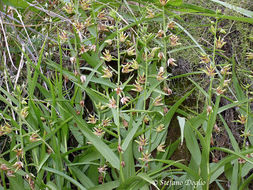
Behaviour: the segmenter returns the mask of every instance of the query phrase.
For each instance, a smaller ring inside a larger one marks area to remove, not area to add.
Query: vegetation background
[[[118,189],[140,190],[155,189],[253,189],[253,184],[253,116],[252,112],[253,42],[253,0],[209,0],[141,0],[137,1],[103,0],[0,0],[0,155],[0,190],[11,189],[46,189],[50,190],[61,189],[101,190]]]

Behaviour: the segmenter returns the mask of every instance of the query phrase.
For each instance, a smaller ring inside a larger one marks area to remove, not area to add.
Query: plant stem
[[[5,179],[4,173],[5,172],[1,171],[1,175],[2,183],[4,187],[4,190],[7,190]]]
[[[117,53],[118,57],[117,62],[117,71],[118,73],[117,78],[117,88],[120,88],[120,70],[121,66],[120,51],[120,37],[118,25],[118,21],[116,22],[117,36]],[[118,141],[118,145],[121,146],[121,142],[120,129],[120,116],[119,118],[120,113],[119,106],[120,106],[119,101],[120,103],[120,97],[121,96],[117,95],[117,121],[118,121],[117,125]],[[120,151],[119,150],[120,167],[120,177],[123,183],[125,181],[124,177],[122,164],[121,164],[123,159],[122,158],[122,152]]]

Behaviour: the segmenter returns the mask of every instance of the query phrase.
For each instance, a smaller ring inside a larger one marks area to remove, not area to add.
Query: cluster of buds
[[[16,172],[22,168],[24,167],[23,162],[19,161],[18,161],[14,163],[13,167],[16,168],[15,171]]]
[[[160,152],[165,152],[164,147],[165,149],[165,145],[166,146],[164,142],[162,143],[159,145],[158,144],[157,151]]]
[[[171,89],[165,86],[163,89],[164,92],[169,96],[173,93]]]
[[[103,182],[104,176],[106,175],[107,165],[103,165],[105,166],[102,166],[98,168],[99,176],[98,180],[101,185]]]
[[[85,27],[84,23],[76,21],[75,23],[74,21],[74,25],[77,31],[78,32],[82,32],[85,28]]]
[[[88,123],[92,124],[96,124],[97,120],[95,116],[90,114],[89,113],[88,122]]]
[[[230,84],[231,79],[227,79],[229,80],[224,80],[223,85],[224,87],[228,86],[229,82]]]
[[[201,53],[201,58],[200,56],[201,62],[199,63],[205,63],[206,64],[210,62],[211,61],[208,55],[206,54]]]
[[[163,52],[159,52],[158,55],[158,59],[160,62],[163,58],[164,60],[164,56],[165,57]]]
[[[62,30],[59,36],[62,42],[63,42],[67,41],[68,37],[67,32],[63,30],[63,32]]]
[[[28,106],[24,107],[21,111],[21,113],[20,113],[22,118],[24,119],[28,116],[29,112],[28,113],[29,107]]]
[[[36,142],[40,140],[39,135],[36,133],[32,133],[32,134],[29,139],[31,142]]]
[[[172,58],[169,58],[167,62],[168,66],[171,66],[169,65],[173,66],[177,66],[177,64],[175,62],[176,60]]]
[[[122,66],[122,73],[128,73],[133,71],[135,69],[132,69],[132,64],[129,62],[123,65]]]
[[[217,86],[219,87],[216,89],[216,94],[219,96],[223,94],[226,90],[227,89],[223,89],[221,86]]]
[[[90,50],[87,46],[81,45],[80,51],[79,55],[81,55],[89,51]]]
[[[123,105],[127,104],[130,100],[131,99],[127,96],[125,96],[120,99],[122,100],[120,100]]]
[[[91,0],[81,0],[80,3],[81,8],[85,11],[90,9],[91,4]]]
[[[146,78],[144,74],[144,72],[142,75],[138,75],[137,80],[137,82],[141,84],[145,84]]]
[[[246,160],[240,157],[239,159],[238,157],[238,162],[239,164],[243,164],[246,163]]]
[[[214,126],[214,130],[216,133],[220,133],[221,130],[220,129],[216,123]]]
[[[103,10],[99,12],[97,16],[98,19],[102,21],[104,20],[104,21],[108,20],[106,17],[106,15],[105,10]]]
[[[123,95],[121,93],[123,92],[123,88],[119,86],[120,87],[115,88],[114,91],[115,91],[117,95],[121,97]]]
[[[12,132],[12,130],[11,126],[7,123],[4,124],[6,125],[0,126],[0,136],[5,135],[6,135]]]
[[[136,83],[132,85],[136,88],[131,89],[134,91],[139,92],[143,91],[143,88],[141,84],[137,81],[134,82]]]
[[[118,144],[117,149],[120,154],[121,152],[122,154],[123,150],[120,144]]]
[[[108,62],[112,61],[112,55],[111,55],[109,50],[106,49],[104,53],[103,51],[103,55],[105,56],[101,57],[101,58]]]
[[[216,39],[216,48],[218,49],[222,49],[222,47],[227,43],[223,41],[225,40],[224,39],[220,39],[220,36],[219,39]]]
[[[103,24],[99,23],[97,27],[98,27],[98,31],[101,32],[108,32],[109,30],[108,31],[108,26]]]
[[[128,121],[124,119],[123,120],[122,122],[124,127],[127,128],[129,125]]]
[[[146,151],[146,153],[142,152],[142,158],[140,158],[138,159],[142,161],[145,162],[145,166],[148,166],[148,162],[151,161],[150,158],[151,154]]]
[[[159,70],[159,71],[156,78],[157,78],[158,81],[164,80],[164,76],[163,76],[165,72],[164,69],[164,67],[160,67]]]
[[[210,64],[209,66],[206,66],[206,70],[202,70],[206,73],[206,75],[210,77],[214,77],[216,75],[215,68],[215,67]]]
[[[167,28],[173,30],[175,27],[175,22],[172,21],[167,24]]]
[[[163,100],[160,94],[159,96],[155,98],[153,105],[156,106],[162,106],[163,105],[162,100]]]
[[[161,5],[164,6],[167,4],[168,0],[159,0]]]
[[[149,123],[150,119],[148,115],[145,115],[143,119],[143,121],[147,126]]]
[[[114,98],[113,96],[109,101],[108,107],[111,108],[115,109],[116,107],[117,109],[117,103],[115,99]]]
[[[70,57],[70,60],[71,64],[75,64],[76,62],[76,57],[72,56],[74,57]],[[76,77],[78,73],[76,72],[78,71],[75,71],[75,75]]]
[[[100,174],[104,174],[105,175],[106,174],[107,166],[108,165],[105,165],[98,168],[99,175]]]
[[[162,132],[165,128],[164,125],[165,124],[161,124],[157,126],[156,131],[158,133]]]
[[[112,45],[113,41],[112,39],[107,39],[109,40],[105,40],[105,43],[109,44],[107,45]]]
[[[108,118],[104,119],[103,119],[101,124],[102,124],[103,127],[106,127],[111,126],[112,121]]]
[[[91,16],[90,16],[86,18],[84,24],[85,27],[87,28],[93,24],[92,21],[92,20]]]
[[[171,35],[173,36],[170,36],[170,42],[171,46],[176,46],[181,44],[182,43],[178,43],[179,38],[175,35]]]
[[[95,130],[93,132],[96,136],[101,137],[105,134],[103,133],[105,133],[102,128],[98,127],[94,127],[93,129]]]
[[[247,121],[247,117],[243,115],[240,115],[239,118],[239,120],[235,120],[238,122],[242,124],[243,126]]]
[[[16,154],[17,159],[23,158],[24,153],[22,148],[18,149],[16,149],[13,151],[17,153]]]
[[[232,73],[228,71],[231,69],[230,65],[225,65],[227,66],[222,67],[221,72],[221,74],[226,75],[230,74]]]
[[[143,147],[147,145],[147,139],[143,136],[145,135],[141,135],[140,137],[139,135],[139,141],[135,140],[135,141],[139,146],[138,147],[138,151],[141,152],[142,152],[144,148]]]
[[[130,47],[129,49],[127,49],[126,53],[127,51],[128,56],[132,56],[136,55],[136,51],[134,46]]]
[[[253,58],[253,52],[248,52],[250,53],[246,53],[246,54],[248,60],[252,60]]]
[[[131,66],[134,70],[138,70],[139,69],[139,65],[137,61],[135,59],[131,62]]]
[[[67,12],[68,14],[72,14],[74,11],[74,6],[72,2],[70,2],[66,4],[63,8],[63,10]]]
[[[0,170],[3,171],[8,172],[5,174],[9,177],[15,177],[14,172],[14,171],[9,168],[6,164],[0,164]]]
[[[28,182],[28,183],[30,186],[31,190],[34,190],[35,188],[35,183],[33,179],[35,176],[32,174],[28,175],[27,173],[25,176],[25,177]]]
[[[95,102],[95,104],[97,108],[98,109],[102,111],[106,108],[107,108],[107,105],[102,105],[100,101],[97,105]]]
[[[128,37],[128,35],[126,35],[123,31],[120,35],[120,39],[118,40],[122,43],[125,42]]]
[[[111,70],[107,67],[103,67],[103,73],[104,73],[102,77],[105,78],[111,78],[112,76],[113,75]]]
[[[157,34],[157,37],[161,38],[164,37],[164,33],[165,34],[163,30],[159,30]]]
[[[214,163],[218,163],[219,161],[219,159],[217,157],[213,156],[212,161]]]
[[[213,109],[212,110],[212,106],[208,105],[206,109],[207,113],[207,115],[211,115],[209,114],[212,113]]]

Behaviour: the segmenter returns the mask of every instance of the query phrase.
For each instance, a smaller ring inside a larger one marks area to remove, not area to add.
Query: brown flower
[[[140,92],[144,89],[143,88],[140,84],[140,82],[139,84],[136,80],[134,85],[133,85],[135,88],[131,90],[138,92]]]
[[[36,142],[40,140],[39,135],[37,133],[33,133],[30,137],[30,141],[32,142]]]
[[[111,108],[115,108],[113,109],[117,108],[117,103],[115,99],[114,98],[113,96],[109,101],[108,107]]]
[[[89,113],[88,122],[88,123],[95,124],[96,124],[97,120],[95,116],[90,114]]]
[[[22,168],[23,168],[23,163],[20,161],[18,161],[12,166],[16,168],[16,171]]]
[[[148,158],[152,155],[147,152],[145,153],[142,152],[143,157],[138,159],[141,160],[144,162],[149,162],[150,160],[150,158]]]
[[[201,60],[201,63],[206,63],[206,64],[210,62],[210,60],[209,56],[205,54],[201,54],[201,58],[200,56]]]
[[[164,148],[165,148],[166,145],[164,143],[164,142],[158,146],[157,149],[158,152],[165,152]]]
[[[0,166],[0,170],[6,171],[10,169],[11,168],[8,168],[6,164],[1,164]]]
[[[175,24],[172,20],[171,22],[169,22],[167,26],[168,28],[173,30],[175,28]]]
[[[103,52],[104,57],[100,57],[103,59],[108,62],[110,62],[112,59],[112,57],[109,50],[106,49],[105,52]]]
[[[170,38],[171,47],[172,46],[180,45],[180,43],[178,43],[179,38],[175,35],[172,35]]]
[[[107,67],[103,67],[103,73],[104,73],[102,77],[105,78],[111,78],[112,76],[113,75],[111,70]]]
[[[123,105],[127,104],[128,101],[129,103],[130,98],[126,96],[125,96],[121,98],[121,102]]]
[[[206,73],[206,75],[210,77],[214,77],[216,75],[215,68],[215,67],[210,64],[208,68],[208,66],[206,66],[206,70],[202,70]]]
[[[219,39],[216,39],[216,47],[217,49],[221,49],[226,43],[226,41],[225,43],[223,39],[220,39],[220,36]]]
[[[177,66],[177,64],[175,64],[175,62],[176,60],[172,58],[169,58],[167,62],[168,66],[171,66],[169,65],[173,66]]]
[[[97,128],[96,127],[92,128],[94,129],[93,133],[97,136],[100,137],[105,133],[101,128]]]

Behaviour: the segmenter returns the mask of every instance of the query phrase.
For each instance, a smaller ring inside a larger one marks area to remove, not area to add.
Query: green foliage
[[[248,189],[252,188],[253,150],[252,144],[253,116],[251,107],[252,97],[252,71],[247,71],[243,79],[238,77],[239,59],[234,53],[233,42],[226,41],[233,26],[223,29],[224,21],[233,21],[236,27],[242,23],[249,28],[252,22],[252,11],[216,0],[211,1],[234,11],[230,14],[201,5],[186,3],[181,0],[126,1],[90,0],[59,1],[55,0],[47,1],[36,4],[32,1],[3,1],[0,16],[0,27],[4,34],[0,36],[1,60],[0,115],[0,170],[1,174],[0,189],[79,189],[83,190],[116,189],[201,189],[206,190],[214,188],[224,189],[229,185],[233,189]],[[245,65],[252,63],[252,50],[243,44],[237,49],[243,48],[245,52],[243,60]],[[199,39],[198,28],[208,37],[203,44]],[[219,142],[220,135],[229,143],[222,146]],[[233,112],[233,121],[228,120],[226,114]],[[196,17],[197,21],[191,23],[190,19]],[[241,129],[239,133],[235,126]]]

